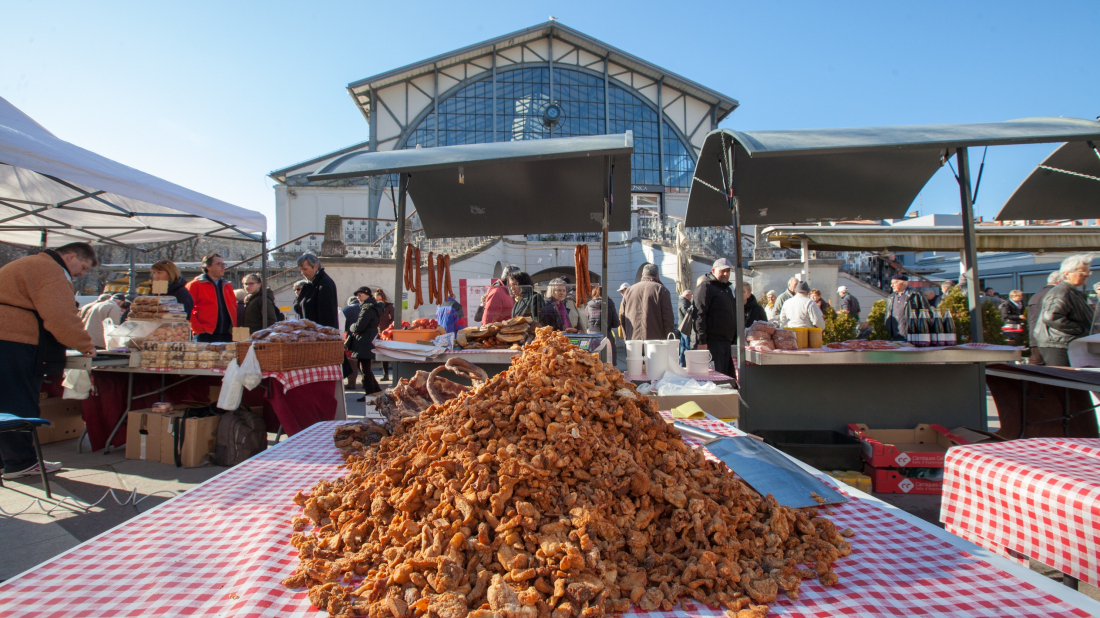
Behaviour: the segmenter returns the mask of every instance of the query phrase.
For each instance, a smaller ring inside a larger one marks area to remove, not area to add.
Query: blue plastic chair
[[[39,418],[26,418],[7,413],[0,413],[0,433],[7,432],[18,432],[27,431],[31,433],[46,494],[48,498],[53,499],[48,480],[46,468],[37,434],[37,427],[47,427],[51,425],[50,420]],[[3,487],[2,477],[0,477],[0,487]]]

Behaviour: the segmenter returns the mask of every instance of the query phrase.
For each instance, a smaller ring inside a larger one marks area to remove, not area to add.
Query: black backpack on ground
[[[213,463],[219,466],[232,467],[267,449],[267,433],[263,416],[245,407],[241,407],[234,411],[224,413],[219,422]]]

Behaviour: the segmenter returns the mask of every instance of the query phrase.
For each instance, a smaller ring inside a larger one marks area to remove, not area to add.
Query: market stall
[[[948,531],[1028,567],[1030,557],[1065,574],[1062,582],[1076,590],[1078,580],[1100,587],[1100,516],[1096,508],[1100,501],[1100,439],[1040,438],[952,448],[946,456],[944,488],[940,519]]]
[[[633,150],[633,134],[626,134],[491,143],[349,154],[337,159],[309,177],[317,181],[398,174],[396,239],[403,245],[405,212],[408,195],[413,196],[426,238],[602,232],[602,282],[607,280],[607,233],[630,230],[630,208],[615,208],[614,196],[630,196],[630,157]],[[476,361],[491,375],[506,369],[513,354],[485,350],[454,352],[450,348],[429,358],[412,360],[384,352],[376,358],[393,363],[396,378],[410,378],[418,371],[429,371],[455,357]],[[410,293],[409,307],[421,300],[420,250],[409,247],[406,252],[396,251],[394,324],[402,324],[402,298],[410,283],[417,288],[415,297]],[[606,303],[602,322],[605,335],[608,321]],[[414,255],[415,268],[406,261]],[[429,291],[434,283],[429,275]]]
[[[292,521],[303,510],[291,500],[295,493],[314,484],[318,479],[344,477],[343,461],[333,444],[333,423],[321,423],[185,493],[40,566],[0,584],[0,614],[12,617],[45,613],[79,616],[122,616],[161,612],[195,615],[245,615],[318,616],[304,590],[290,590],[279,582],[293,570],[297,552],[289,542]],[[1099,603],[843,484],[849,503],[829,509],[838,527],[851,527],[853,553],[835,566],[843,584],[827,588],[808,581],[801,587],[799,600],[779,599],[772,610],[784,614],[868,616],[901,615],[971,616],[992,615],[1079,617],[1100,614]],[[690,603],[665,614],[682,618],[724,617],[724,610]],[[715,421],[688,421],[703,428],[730,436],[736,432]]]
[[[0,97],[0,241],[38,247],[55,247],[75,241],[129,247],[133,265],[135,252],[147,251],[195,238],[255,241],[261,244],[261,293],[266,295],[266,218],[261,214],[218,200],[121,164],[60,139]],[[105,447],[108,442],[118,447],[126,439],[122,429],[134,394],[156,394],[170,400],[209,401],[210,387],[219,384],[222,376],[212,359],[194,360],[193,365],[165,366],[157,373],[135,363],[128,352],[92,359],[71,359],[69,368],[91,370],[98,392],[85,402],[86,425],[95,449]],[[298,393],[286,393],[298,380],[273,380],[270,388],[276,401],[301,396],[304,401],[286,406],[276,403],[275,408],[289,407],[304,415],[310,408],[309,388],[325,389],[326,395],[337,391],[340,377],[293,389]],[[190,330],[163,339],[179,343],[190,343]],[[316,417],[331,420],[336,402]],[[135,274],[131,267],[130,290],[136,292]],[[288,428],[300,417],[286,415]],[[186,331],[186,317],[176,324]],[[212,352],[195,350],[195,355]]]
[[[708,135],[695,172],[686,215],[687,226],[764,224],[822,223],[839,220],[901,218],[932,175],[955,157],[962,212],[962,255],[968,281],[978,281],[972,187],[968,159],[968,147],[1100,139],[1100,122],[1063,118],[1036,118],[1001,123],[756,132],[716,131]],[[984,366],[986,350],[965,350],[950,364],[933,356],[905,356],[906,362],[876,362],[844,363],[844,357],[805,355],[781,358],[764,352],[747,358],[743,338],[738,341],[736,358],[740,368],[741,408],[748,430],[802,428],[830,407],[852,419],[854,414],[926,420],[948,399],[961,398],[947,425],[953,427],[968,423],[980,430],[986,428]],[[983,342],[977,285],[969,285],[968,298],[972,342]],[[741,289],[743,257],[738,254],[734,269],[735,289]],[[793,384],[809,397],[787,397]],[[737,323],[743,323],[743,306],[737,304]],[[788,412],[776,417],[776,408]],[[874,358],[858,356],[864,362]]]

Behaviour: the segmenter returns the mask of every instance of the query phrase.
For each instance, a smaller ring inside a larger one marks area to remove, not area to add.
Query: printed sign
[[[898,483],[898,488],[904,493],[909,493],[914,487],[914,483],[908,478],[902,479],[902,481]]]
[[[900,467],[904,467],[911,462],[911,458],[906,452],[901,452],[895,459],[895,463]]]

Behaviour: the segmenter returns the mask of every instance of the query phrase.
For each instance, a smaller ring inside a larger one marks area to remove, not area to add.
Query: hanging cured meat
[[[438,288],[436,282],[436,271],[433,251],[428,253],[427,261],[428,295],[428,304],[437,304],[440,302],[438,298]]]
[[[414,277],[415,289],[415,300],[414,309],[418,308],[424,304],[422,284],[421,281],[421,251],[418,247],[414,249],[415,259],[415,273]]]

